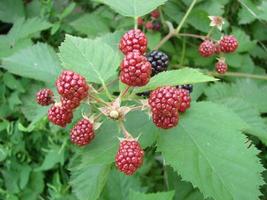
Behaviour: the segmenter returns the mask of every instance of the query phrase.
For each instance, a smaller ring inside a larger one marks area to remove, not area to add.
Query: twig
[[[109,104],[103,100],[97,97],[90,95],[89,94],[89,98],[91,98],[98,102],[103,104],[107,106],[109,106]]]
[[[176,35],[178,35],[179,32],[186,20],[192,10],[194,6],[197,1],[198,0],[193,0],[191,4],[185,14],[178,26],[175,30],[170,29],[168,34],[158,43],[154,49],[155,50],[159,49],[160,47],[172,37]]]
[[[267,80],[267,75],[263,75],[249,74],[245,73],[233,72],[227,72],[224,74],[220,74],[216,72],[213,72],[209,71],[207,72],[206,73],[206,74],[214,76],[227,76],[234,77],[249,78],[254,79]]]
[[[109,83],[105,85],[106,87],[106,88],[112,85],[117,81],[119,80],[117,79],[110,81]],[[102,87],[101,87],[96,91],[98,92],[102,92],[104,89],[103,85]]]

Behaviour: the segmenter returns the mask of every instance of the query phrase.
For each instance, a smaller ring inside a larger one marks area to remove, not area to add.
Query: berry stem
[[[119,126],[122,131],[123,134],[126,139],[132,139],[133,137],[126,129],[123,122],[121,121],[119,121]]]
[[[119,96],[121,98],[125,96],[131,87],[132,86],[127,86],[125,90],[122,92],[121,93]]]
[[[100,103],[105,104],[103,105],[109,106],[109,104],[100,98],[90,95],[89,96],[89,97]]]
[[[202,35],[193,34],[187,33],[179,33],[178,32],[177,37],[181,36],[188,37],[199,38],[197,39],[205,40],[206,38],[206,36]]]
[[[134,17],[134,29],[137,29],[138,27],[138,17]]]
[[[248,74],[247,73],[231,72],[227,72],[223,74],[220,74],[216,72],[209,71],[205,73],[209,74],[207,75],[218,76],[223,76],[236,77],[249,78],[254,79],[267,80],[267,76],[265,75]]]
[[[113,100],[112,96],[109,91],[104,81],[100,81],[102,82],[102,86],[107,96],[110,100]]]
[[[106,87],[107,88],[112,85],[119,80],[117,79],[111,81],[105,85]],[[104,89],[103,85],[102,87],[101,87],[96,91],[98,92],[102,92]]]

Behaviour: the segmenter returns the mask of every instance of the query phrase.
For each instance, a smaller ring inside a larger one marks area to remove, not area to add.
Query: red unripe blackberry
[[[147,39],[145,35],[141,30],[137,29],[133,29],[124,34],[120,41],[119,47],[121,51],[125,54],[130,53],[128,52],[133,52],[135,51],[141,53],[139,54],[144,54],[147,48]]]
[[[118,152],[117,152],[115,160],[116,166],[120,171],[127,175],[131,175],[141,166],[143,162],[144,152],[141,147],[138,141],[137,141],[133,139],[124,139],[124,140],[120,142],[120,144]]]
[[[161,72],[166,71],[168,67],[168,63],[169,61],[168,56],[164,53],[160,51],[153,50],[152,52],[151,52],[146,56],[148,61],[151,63],[152,69],[152,76],[153,76]]]
[[[146,29],[151,30],[153,29],[153,23],[150,21],[148,21],[148,23],[147,21],[145,25]]]
[[[64,107],[66,109],[71,111],[78,107],[80,104],[80,99],[79,99],[75,97],[74,97],[71,99],[66,98],[62,97],[60,98],[62,107]]]
[[[159,10],[155,9],[157,10],[153,10],[150,14],[152,18],[156,19],[160,17],[160,13]]]
[[[225,53],[228,53],[233,52],[237,49],[238,45],[238,41],[237,40],[234,36],[230,35],[229,36],[225,36],[221,39],[219,43],[220,45],[220,50]]]
[[[79,146],[83,146],[88,144],[93,140],[95,136],[94,132],[93,125],[90,121],[86,119],[81,119],[83,120],[78,121],[76,125],[72,128],[70,136],[71,142]]]
[[[151,108],[152,113],[159,113],[162,115],[167,116],[171,116],[174,114],[172,113],[177,113],[180,106],[180,101],[181,103],[180,97],[178,91],[179,90],[174,87],[169,86],[163,87],[157,89],[152,92],[151,93],[148,102]]]
[[[61,96],[66,98],[69,99],[77,98],[81,100],[87,97],[88,93],[89,87],[86,82],[86,79],[80,75],[72,71],[63,71],[58,78],[56,82],[56,85],[58,92]]]
[[[147,60],[147,58],[143,56],[136,52],[131,52],[126,55],[121,63],[120,68],[121,69],[120,76],[121,81],[127,85],[132,86],[142,86],[146,85],[149,81],[151,74],[152,70],[151,65]]]
[[[227,73],[228,67],[224,60],[220,60],[215,64],[216,70],[217,72],[221,74],[224,74],[226,71]]]
[[[178,94],[180,98],[180,104],[179,111],[181,112],[185,112],[189,107],[190,109],[190,105],[191,99],[189,91],[185,89],[180,89],[180,87],[178,90]]]
[[[219,42],[218,42],[214,44],[215,46],[214,53],[216,54],[220,54],[221,52],[220,46]]]
[[[205,41],[201,43],[199,47],[199,51],[200,55],[204,57],[208,57],[213,55],[215,51],[215,46],[213,42],[209,40],[205,40]]]
[[[54,99],[53,98],[54,94],[53,94],[52,90],[45,88],[46,89],[42,89],[38,91],[36,95],[36,99],[37,103],[43,106],[46,106],[51,104],[54,103]]]
[[[144,23],[144,19],[143,21],[142,17],[138,17],[137,22],[138,26],[142,26]]]
[[[52,105],[48,111],[48,117],[49,121],[50,121],[56,125],[63,127],[64,127],[69,123],[70,123],[73,117],[73,116],[72,112],[59,105]]]
[[[175,127],[178,123],[179,119],[179,115],[177,111],[175,112],[174,112],[169,116],[165,116],[160,113],[153,113],[152,116],[153,121],[156,126],[160,128],[167,129]]]

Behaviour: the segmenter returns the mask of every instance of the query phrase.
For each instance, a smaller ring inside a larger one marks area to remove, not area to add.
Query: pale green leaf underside
[[[55,81],[60,72],[60,64],[56,54],[52,48],[46,44],[39,43],[28,48],[22,50],[16,53],[9,57],[4,58],[1,67],[6,69],[10,72],[25,77],[52,83]]]
[[[115,10],[115,11],[124,16],[134,17],[146,15],[159,6],[165,3],[168,0],[152,0],[154,1],[148,0],[122,0],[124,1],[118,0],[97,0],[97,1],[105,4],[111,7],[111,9]]]
[[[174,196],[174,191],[163,192],[153,193],[146,194],[138,192],[136,192],[132,190],[129,195],[129,200],[172,200]]]
[[[247,125],[236,115],[228,109],[213,103],[207,102],[193,104],[186,114],[182,116],[178,127],[166,131],[162,131],[159,138],[158,145],[158,150],[162,152],[167,164],[169,164],[181,175],[184,180],[189,181],[203,193],[205,197],[212,197],[217,200],[256,200],[260,194],[259,187],[263,182],[261,175],[263,169],[256,155],[258,152],[252,145],[249,149],[246,143],[246,137],[241,132],[242,129],[246,129]]]
[[[182,68],[184,69],[176,70],[172,70],[160,73],[150,79],[149,83],[145,86],[135,89],[135,93],[156,89],[157,87],[168,86],[174,86],[183,84],[207,82],[211,81],[215,81],[219,79],[217,79],[207,75],[205,75],[200,72],[196,69],[188,68]]]
[[[74,193],[79,200],[97,200],[99,197],[103,188],[104,187],[107,180],[110,169],[110,165],[89,165],[85,167],[80,169],[72,169],[71,174],[71,179],[70,183],[72,187],[72,189]]]
[[[76,37],[70,35],[66,35],[65,41],[63,42],[59,48],[60,52],[58,53],[63,65],[63,68],[67,69],[72,70],[86,77],[89,82],[102,83],[106,81],[117,73],[117,69],[121,60],[119,51],[115,51],[107,44],[100,40],[93,40]]]

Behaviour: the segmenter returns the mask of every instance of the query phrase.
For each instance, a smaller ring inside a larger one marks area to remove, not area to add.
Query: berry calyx
[[[145,25],[146,29],[151,30],[153,29],[153,23],[150,21],[148,21],[148,23],[147,21]]]
[[[226,72],[227,72],[228,68],[228,67],[224,59],[220,59],[222,60],[217,60],[219,61],[215,64],[216,70],[218,73],[223,74]]]
[[[42,89],[38,91],[36,95],[36,99],[37,103],[43,106],[46,106],[51,104],[54,103],[54,99],[53,98],[54,94],[53,94],[52,90],[51,90],[47,88],[43,89]]]
[[[81,100],[88,96],[88,93],[89,87],[86,82],[86,79],[80,75],[72,71],[68,71],[66,70],[61,73],[56,82],[56,86],[59,94],[63,97],[70,99],[76,98]]]
[[[185,89],[189,91],[189,93],[192,93],[193,91],[193,85],[191,84],[186,84],[182,85],[178,85],[176,88]]]
[[[225,53],[228,53],[233,52],[237,49],[238,45],[238,41],[237,40],[233,35],[228,35],[230,36],[225,36],[221,39],[219,43],[220,45],[220,50]]]
[[[164,87],[162,87],[157,89],[152,92],[151,93],[148,102],[151,108],[152,114],[160,114],[166,116],[173,116],[173,113],[177,113],[180,106],[181,99],[180,98],[178,90],[174,87],[168,86]]]
[[[74,127],[72,129],[70,135],[71,142],[79,146],[83,146],[88,144],[94,139],[95,135],[93,127],[93,124],[87,119],[83,119],[79,121],[78,121]]]
[[[168,67],[168,63],[169,61],[168,56],[164,53],[163,52],[154,50],[154,51],[151,52],[146,56],[148,61],[151,63],[152,69],[152,76],[153,76],[161,72],[166,71]]]
[[[151,74],[152,70],[151,65],[147,60],[147,58],[143,56],[136,52],[131,52],[126,55],[121,63],[120,67],[121,71],[120,74],[120,78],[122,82],[129,86],[142,86],[146,85],[149,81]]]
[[[52,105],[48,111],[48,117],[49,121],[50,121],[56,125],[63,127],[64,127],[69,123],[70,123],[73,117],[73,116],[72,112],[66,109],[60,105]]]
[[[144,54],[147,48],[147,39],[145,35],[141,30],[137,29],[133,29],[124,34],[120,41],[119,47],[121,51],[125,54],[130,53],[128,52],[133,52],[135,51],[141,53],[139,54]]]
[[[152,118],[155,125],[160,128],[167,129],[174,127],[178,124],[179,119],[179,115],[178,112],[174,112],[169,116],[165,116],[159,113],[152,113]]]
[[[215,51],[215,46],[213,42],[209,40],[205,40],[205,41],[201,43],[199,47],[199,51],[200,55],[204,57],[208,57],[213,55]]]
[[[139,142],[134,139],[125,139],[120,142],[120,144],[119,149],[116,155],[115,159],[116,167],[122,172],[127,175],[131,175],[141,166],[143,162],[144,152],[141,147],[139,143]]]
[[[159,10],[155,9],[157,10],[153,10],[150,14],[152,18],[156,19],[160,17],[160,13]]]
[[[178,94],[180,98],[180,104],[179,111],[181,112],[185,112],[189,107],[190,109],[190,106],[191,98],[188,90],[184,89],[178,89]]]

